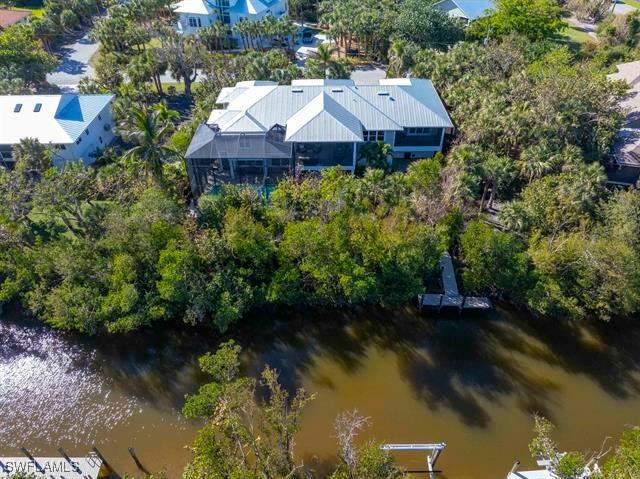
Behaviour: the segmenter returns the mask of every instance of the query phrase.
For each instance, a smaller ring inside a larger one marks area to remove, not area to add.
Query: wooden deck
[[[436,309],[440,311],[444,308],[456,308],[460,311],[466,310],[473,311],[485,311],[491,309],[492,305],[489,299],[485,297],[480,297],[464,296],[460,294],[458,287],[453,264],[450,254],[446,251],[442,257],[440,262],[442,283],[444,294],[436,293],[428,293],[418,295],[418,305],[420,310],[425,308],[430,309]]]

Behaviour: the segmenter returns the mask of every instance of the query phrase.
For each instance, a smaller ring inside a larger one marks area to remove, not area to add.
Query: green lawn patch
[[[623,2],[627,4],[636,8],[640,9],[640,2],[635,0],[623,0]]]
[[[577,43],[585,43],[589,40],[594,40],[594,38],[590,36],[587,32],[580,30],[574,26],[570,25],[563,30],[562,35],[567,38],[570,42]]]
[[[31,12],[31,15],[35,17],[41,17],[44,13],[43,3],[42,0],[26,0],[21,2],[17,2],[16,6],[11,8],[11,9],[19,11],[27,11]],[[0,1],[0,7],[5,9],[9,8],[4,2]]]

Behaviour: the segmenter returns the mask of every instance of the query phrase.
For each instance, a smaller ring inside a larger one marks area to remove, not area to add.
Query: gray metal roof
[[[246,159],[283,158],[290,158],[292,154],[292,144],[270,139],[263,134],[221,134],[205,124],[200,123],[184,157],[193,159],[204,158],[242,158]]]
[[[279,86],[271,82],[240,82],[233,88],[224,88],[218,98],[218,102],[225,104],[227,108],[213,110],[207,122],[210,127],[200,125],[185,156],[192,158],[281,158],[290,156],[292,143],[345,142],[363,142],[363,130],[401,131],[405,128],[417,127],[452,128],[453,124],[430,80],[402,78],[380,80],[378,85],[360,85],[350,81],[310,80],[296,81],[290,86]],[[286,129],[286,135],[278,141],[266,139],[273,125],[283,125]]]
[[[305,106],[290,118],[287,123],[285,141],[292,142],[363,142],[362,126],[359,120],[325,92],[321,92]]]
[[[431,81],[424,79],[387,79],[381,81],[379,85],[336,84],[279,86],[273,85],[239,86],[239,93],[227,90],[224,95],[229,101],[227,110],[244,112],[252,117],[253,121],[268,129],[275,124],[288,125],[290,119],[321,94],[333,100],[352,115],[358,119],[365,130],[399,130],[410,127],[452,128],[453,124]],[[221,115],[221,110],[213,110],[209,124],[216,123],[224,133],[228,125],[223,121],[216,121]],[[332,141],[329,137],[324,141]],[[330,114],[328,120],[334,117]]]

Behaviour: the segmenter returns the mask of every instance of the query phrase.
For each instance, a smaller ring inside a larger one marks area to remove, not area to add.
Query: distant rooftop
[[[183,0],[174,4],[174,11],[180,13],[206,15],[210,15],[220,8],[220,3],[216,0]],[[229,0],[229,9],[235,13],[239,14],[256,15],[265,11],[275,4],[279,3],[279,0]]]
[[[446,9],[452,17],[463,17],[471,21],[486,15],[487,11],[495,6],[494,0],[442,0],[434,4],[438,7]]]
[[[0,144],[15,144],[24,138],[35,138],[44,144],[66,144],[73,143],[114,97],[114,95],[97,95],[63,94],[61,95],[8,95],[0,96]]]
[[[30,12],[22,10],[16,10],[0,9],[0,29],[5,28],[21,21],[29,17]]]

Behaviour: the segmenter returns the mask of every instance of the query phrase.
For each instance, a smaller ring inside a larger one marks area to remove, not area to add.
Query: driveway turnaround
[[[94,70],[89,64],[90,59],[98,49],[99,44],[90,40],[86,35],[72,43],[62,46],[59,50],[60,64],[57,70],[47,76],[47,81],[60,87],[64,90],[75,90],[82,78],[87,76],[92,77],[94,74]]]

